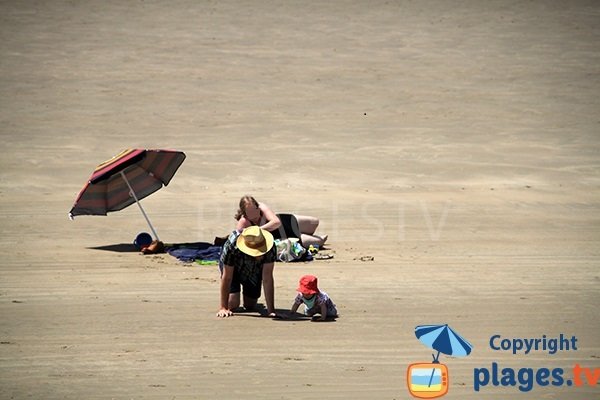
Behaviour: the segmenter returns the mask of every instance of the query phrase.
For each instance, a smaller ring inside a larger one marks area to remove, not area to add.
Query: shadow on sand
[[[247,310],[242,307],[234,310],[234,316],[242,317],[265,318],[270,318],[275,321],[294,322],[301,321],[324,322],[322,323],[331,322],[335,322],[338,317],[330,317],[323,321],[320,320],[320,316],[309,317],[299,313],[295,313],[293,317],[290,319],[289,309],[275,309],[277,317],[267,317],[267,313],[265,305],[260,303],[252,310]]]
[[[88,247],[86,249],[109,251],[122,253],[129,252],[141,252],[133,243],[120,243],[118,244],[113,244],[100,246]],[[190,242],[186,243],[164,243],[166,249],[180,249],[184,248],[188,249],[203,250],[213,246],[213,244],[208,242]]]
[[[130,243],[119,243],[121,244],[116,244],[100,246],[91,247],[87,247],[87,249],[108,251],[124,253],[127,252],[139,252],[139,250],[134,244]]]

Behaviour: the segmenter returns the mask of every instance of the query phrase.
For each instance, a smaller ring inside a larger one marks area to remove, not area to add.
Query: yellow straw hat
[[[273,246],[274,239],[271,233],[257,226],[251,226],[243,230],[243,231],[237,239],[236,243],[239,250],[248,255],[255,257],[263,255],[269,251]]]

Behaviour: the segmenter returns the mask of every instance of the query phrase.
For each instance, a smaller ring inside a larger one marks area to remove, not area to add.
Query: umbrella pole
[[[429,382],[428,387],[432,387],[431,386],[435,371],[435,367],[434,369],[433,367],[432,372]],[[433,363],[436,364],[440,362],[438,360],[440,352],[438,351],[437,357],[435,356],[434,355],[434,359]]]
[[[126,177],[123,171],[120,172],[120,173],[123,179],[127,185],[130,191],[130,192],[135,200],[151,230],[156,240],[160,240],[156,232],[151,223],[139,201],[134,191]]]

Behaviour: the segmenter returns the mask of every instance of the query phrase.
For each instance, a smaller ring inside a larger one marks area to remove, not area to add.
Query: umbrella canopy
[[[96,167],[88,182],[79,193],[69,214],[71,219],[79,215],[105,215],[109,212],[118,211],[136,202],[150,226],[156,238],[158,238],[139,201],[158,190],[169,183],[186,156],[183,152],[170,150],[127,149]]]
[[[438,351],[438,356],[433,359],[437,361],[440,352],[449,355],[459,357],[467,356],[472,351],[472,345],[447,325],[420,325],[415,328],[415,335],[421,342],[433,349]]]

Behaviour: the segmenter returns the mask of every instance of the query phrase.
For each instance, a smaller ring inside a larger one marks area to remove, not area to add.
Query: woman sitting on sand
[[[290,214],[275,214],[268,206],[263,203],[259,203],[255,198],[249,195],[245,195],[240,199],[239,208],[234,218],[238,221],[236,228],[239,233],[247,227],[255,225],[272,233],[275,238],[279,238],[298,237],[302,245],[307,248],[311,245],[321,248],[327,240],[327,236],[314,235],[320,221],[316,217]]]

